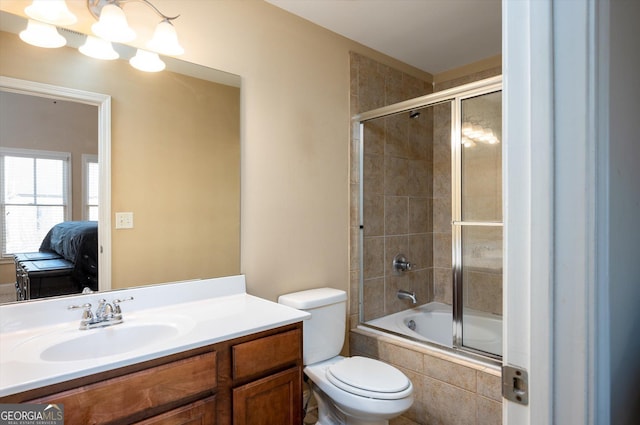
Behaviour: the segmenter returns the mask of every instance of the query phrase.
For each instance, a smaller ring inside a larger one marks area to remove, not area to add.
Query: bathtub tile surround
[[[391,425],[417,424],[424,425],[436,424],[441,425],[501,425],[501,381],[499,369],[461,358],[442,351],[400,340],[395,338],[356,329],[350,332],[351,354],[378,358],[399,368],[411,379],[414,385],[415,402],[412,408],[396,421],[392,421]]]
[[[413,382],[416,401],[408,413],[391,421],[391,425],[472,424],[479,425],[501,425],[501,377],[497,368],[466,360],[451,353],[402,339],[357,328],[359,321],[359,280],[361,272],[365,281],[363,299],[365,321],[408,307],[395,304],[395,290],[401,285],[381,270],[380,258],[386,263],[390,254],[385,247],[407,245],[406,255],[417,264],[408,251],[420,257],[420,267],[411,273],[428,284],[419,297],[420,303],[434,301],[452,304],[451,237],[451,156],[449,117],[449,106],[443,105],[421,111],[427,117],[420,132],[407,130],[409,145],[397,140],[386,140],[386,130],[398,121],[385,120],[384,125],[365,125],[367,145],[365,153],[364,168],[367,176],[364,202],[365,220],[364,247],[360,253],[358,210],[359,176],[359,141],[358,126],[353,126],[351,146],[351,226],[350,259],[351,263],[350,302],[350,353],[381,359],[401,369]],[[478,72],[456,72],[437,76],[435,85],[409,76],[399,77],[399,72],[359,54],[351,53],[351,115],[386,105],[501,74],[500,65]],[[472,307],[498,313],[495,301],[501,299],[501,288],[493,283],[490,276],[474,276],[475,286],[470,285],[468,291],[478,291],[481,284],[484,292]],[[432,182],[409,195],[396,180],[385,182],[385,175],[396,167],[408,166],[401,175],[401,179]],[[405,209],[403,199],[407,199],[407,224],[385,218],[385,208]],[[421,161],[428,173],[417,175],[409,171],[410,161]],[[388,235],[384,232],[385,225],[393,226],[395,233]],[[360,270],[360,255],[364,255],[364,269]],[[414,144],[418,140],[426,141],[427,145]],[[435,128],[433,122],[446,123]],[[446,115],[445,121],[435,114]],[[415,248],[423,243],[422,250]],[[399,233],[408,228],[407,234]]]
[[[431,283],[431,212],[432,208],[431,165],[432,158],[431,137],[432,132],[430,112],[424,111],[419,119],[411,119],[405,114],[392,116],[365,126],[365,136],[367,140],[363,164],[366,188],[364,202],[365,223],[363,252],[364,260],[363,274],[364,278],[365,318],[369,320],[405,309],[410,306],[410,301],[397,300],[396,293],[399,289],[415,291],[420,303],[432,298]],[[364,111],[431,93],[432,84],[396,70],[356,53],[351,53],[352,88],[351,93],[351,113]],[[391,266],[394,255],[404,253],[415,266],[411,271],[395,276]],[[356,199],[359,192],[358,161],[352,161],[351,183],[352,199]],[[356,237],[351,243],[357,245],[358,210],[356,204],[352,204],[351,225]],[[357,158],[359,145],[354,142],[352,157]],[[352,304],[351,313],[357,313],[357,304]],[[350,298],[357,300],[357,288]],[[359,267],[357,260],[353,265],[356,271]],[[357,275],[354,280],[357,286]]]

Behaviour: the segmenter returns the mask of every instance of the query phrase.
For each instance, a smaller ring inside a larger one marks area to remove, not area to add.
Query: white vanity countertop
[[[0,397],[165,356],[301,321],[309,317],[308,313],[246,294],[244,275],[230,277],[174,283],[109,292],[58,298],[0,306]],[[33,350],[38,344],[47,345],[86,336],[94,333],[116,331],[157,322],[178,323],[179,332],[144,346],[120,353],[70,361],[49,361],[40,359],[40,349]],[[100,298],[105,298],[109,302],[116,298],[125,298],[131,296],[135,299],[122,303],[124,323],[108,327],[88,330],[78,330],[82,310],[67,310],[69,305],[92,303],[94,312]]]

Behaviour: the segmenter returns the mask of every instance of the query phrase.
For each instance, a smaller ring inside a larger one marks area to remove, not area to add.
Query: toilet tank
[[[343,348],[346,326],[346,304],[347,296],[345,291],[329,288],[318,288],[282,295],[278,299],[278,303],[311,313],[311,317],[303,322],[303,364],[310,365],[337,356]]]

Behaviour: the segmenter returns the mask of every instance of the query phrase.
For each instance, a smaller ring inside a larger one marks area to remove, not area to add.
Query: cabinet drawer
[[[30,401],[34,403],[62,403],[65,407],[65,423],[78,424],[128,423],[145,418],[145,410],[150,409],[152,413],[162,411],[161,406],[177,406],[181,400],[193,399],[199,395],[204,396],[212,394],[217,384],[217,360],[216,351],[203,354],[151,368],[120,377],[110,379]]]
[[[250,378],[255,378],[262,374],[289,366],[298,364],[302,357],[302,333],[301,329],[295,329],[290,331],[261,338],[251,341],[239,344],[232,347],[232,362],[233,380],[239,380]]]
[[[137,423],[134,425],[215,425],[216,406],[215,396],[192,403]]]

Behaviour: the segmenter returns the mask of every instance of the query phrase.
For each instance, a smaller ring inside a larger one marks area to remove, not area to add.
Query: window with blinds
[[[38,251],[42,240],[53,225],[69,219],[71,198],[70,177],[70,155],[69,153],[4,148],[0,150],[0,183],[1,197],[0,212],[2,219],[2,257],[8,257],[15,253]]]
[[[86,220],[98,221],[99,205],[99,169],[98,156],[85,154],[86,155],[82,155],[83,169],[83,219]]]

